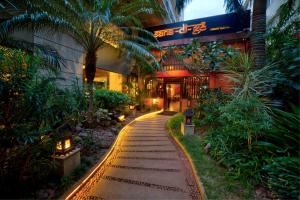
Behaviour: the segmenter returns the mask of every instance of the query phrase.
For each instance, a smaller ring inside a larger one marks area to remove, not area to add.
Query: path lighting
[[[152,102],[154,106],[157,102],[157,99],[155,98],[153,98]]]
[[[184,113],[185,119],[185,124],[190,125],[192,124],[192,119],[194,115],[194,112],[192,108],[188,108]]]
[[[121,122],[125,121],[125,115],[122,114],[117,117],[117,118],[119,122]]]
[[[71,129],[69,126],[69,125],[66,124],[61,127],[58,128],[59,139],[56,141],[55,152],[57,154],[62,155],[66,154],[72,150],[73,150],[73,142],[72,138]]]
[[[135,105],[131,104],[129,104],[129,108],[130,110],[134,110],[135,109]]]

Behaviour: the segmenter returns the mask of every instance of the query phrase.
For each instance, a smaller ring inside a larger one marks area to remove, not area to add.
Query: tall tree
[[[252,33],[250,38],[251,44],[251,49],[255,64],[256,68],[261,68],[265,65],[266,55],[265,43],[266,23],[266,8],[267,0],[253,0],[252,26]],[[227,13],[228,12],[237,12],[242,13],[244,9],[243,4],[244,0],[224,0],[225,5]],[[192,1],[190,0],[176,0],[176,8],[180,11],[182,11],[186,4]]]
[[[97,56],[97,51],[101,48],[106,46],[117,49],[124,54],[129,55],[138,59],[143,59],[147,65],[157,67],[159,66],[155,58],[147,47],[158,47],[158,43],[153,34],[144,29],[140,20],[142,15],[153,14],[162,14],[161,10],[154,0],[132,0],[129,2],[125,0],[89,0],[85,1],[81,0],[54,0],[50,1],[46,0],[25,0],[28,12],[12,18],[7,25],[7,30],[11,26],[16,25],[21,27],[25,24],[29,27],[28,25],[34,25],[34,30],[39,30],[43,27],[53,31],[62,32],[69,35],[79,44],[83,47],[85,54],[85,73],[87,80],[89,91],[89,119],[91,120],[93,109],[93,83],[96,70]]]

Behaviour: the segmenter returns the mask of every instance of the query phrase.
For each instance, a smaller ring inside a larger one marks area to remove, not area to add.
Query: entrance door
[[[166,102],[165,106],[165,110],[170,111],[180,112],[181,93],[181,85],[176,83],[172,84],[166,84],[166,89],[165,87],[166,95],[165,102]]]

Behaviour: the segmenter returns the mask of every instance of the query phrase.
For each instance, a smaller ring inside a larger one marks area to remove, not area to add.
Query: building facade
[[[53,47],[58,53],[62,57],[63,63],[61,70],[61,79],[59,79],[58,84],[62,87],[67,87],[71,86],[75,83],[81,85],[85,82],[84,67],[84,59],[85,53],[82,47],[78,44],[68,35],[55,33],[47,31],[41,31],[34,33],[26,31],[14,32],[14,37],[34,43]],[[124,91],[124,84],[126,83],[128,74],[129,74],[132,63],[131,59],[124,56],[120,56],[120,52],[108,46],[105,46],[97,52],[97,68],[95,80],[95,86],[99,88],[104,88],[121,92]],[[166,23],[170,23],[178,21],[181,17],[175,8],[175,0],[156,0],[166,12],[165,17],[151,15],[143,18],[142,22],[145,27],[153,26]],[[25,8],[21,8],[21,3],[14,0],[0,1],[0,22],[20,13],[24,12]]]
[[[248,11],[246,17],[242,19],[235,13],[228,14],[192,20],[157,26],[149,28],[160,42],[161,46],[163,47],[162,51],[155,51],[153,52],[157,59],[161,64],[161,69],[157,71],[154,75],[147,75],[144,81],[144,88],[147,95],[144,104],[150,107],[154,106],[160,109],[179,112],[184,110],[188,107],[193,105],[207,89],[219,89],[225,92],[230,92],[230,82],[223,73],[217,70],[212,70],[208,68],[199,70],[191,69],[189,66],[190,59],[183,59],[180,55],[185,51],[184,47],[194,41],[198,42],[203,46],[213,42],[221,41],[224,46],[229,46],[239,51],[248,51],[249,47],[249,40],[248,35],[250,27],[250,11]]]

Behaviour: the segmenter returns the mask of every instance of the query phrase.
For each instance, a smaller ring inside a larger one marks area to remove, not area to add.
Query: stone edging
[[[197,172],[194,164],[190,156],[185,149],[184,146],[180,143],[178,139],[171,134],[173,131],[171,129],[167,127],[168,132],[170,137],[176,146],[179,147],[186,157],[190,165],[193,176],[197,184],[198,188],[200,192],[201,198],[203,200],[207,200],[207,196],[206,195],[205,189],[201,181],[199,175],[198,177]],[[169,118],[168,122],[170,120]]]
[[[85,186],[85,185],[88,181],[104,164],[115,149],[116,146],[121,139],[122,137],[125,133],[128,126],[135,122],[137,120],[144,117],[162,112],[162,110],[158,111],[157,111],[145,114],[134,119],[123,127],[119,132],[119,133],[113,144],[110,148],[105,154],[102,158],[104,158],[100,160],[89,170],[88,171],[85,176],[84,176],[78,181],[62,196],[58,199],[63,199],[68,200],[72,198],[81,188]]]

